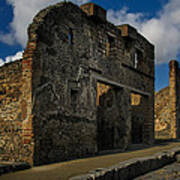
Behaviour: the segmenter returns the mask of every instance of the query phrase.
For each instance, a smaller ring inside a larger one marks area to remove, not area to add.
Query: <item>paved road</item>
[[[150,173],[147,173],[146,175],[138,177],[139,178],[135,178],[135,180],[180,180],[180,163],[174,163],[170,165],[168,165],[158,170],[154,171]]]
[[[41,166],[26,170],[7,174],[0,176],[0,180],[68,180],[70,176],[71,177],[86,173],[95,169],[100,168],[106,168],[127,160],[140,157],[144,157],[153,155],[154,153],[166,151],[172,149],[176,147],[180,147],[180,142],[172,142],[168,143],[162,144],[147,148],[139,150],[135,150],[121,153],[117,153],[105,155],[98,156],[89,158],[81,159],[59,163]]]

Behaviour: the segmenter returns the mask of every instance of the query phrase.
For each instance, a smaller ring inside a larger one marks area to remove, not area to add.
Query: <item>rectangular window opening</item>
[[[112,52],[114,46],[114,42],[115,40],[112,36],[108,36],[108,37],[106,45],[106,56],[110,56]]]
[[[73,36],[72,29],[69,29],[68,36],[68,41],[69,45],[72,45],[73,43]]]
[[[143,54],[140,50],[136,50],[136,52],[134,54],[134,58],[133,63],[135,64],[133,64],[135,69],[137,69],[138,68],[140,64],[143,59]]]
[[[70,95],[71,97],[71,105],[76,105],[78,101],[78,97],[79,91],[76,89],[71,89]]]

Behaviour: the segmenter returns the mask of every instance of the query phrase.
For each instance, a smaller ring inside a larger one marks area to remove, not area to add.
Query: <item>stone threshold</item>
[[[71,180],[127,180],[132,179],[149,172],[163,167],[163,166],[167,165],[176,161],[176,157],[180,152],[180,147],[177,147],[170,150],[168,150],[158,153],[156,153],[151,156],[136,158],[121,162],[108,168],[99,168],[89,172],[87,174],[76,176],[69,179]]]
[[[31,167],[28,163],[24,162],[8,162],[0,161],[0,176],[3,174],[7,173],[14,172],[27,169],[31,168]]]

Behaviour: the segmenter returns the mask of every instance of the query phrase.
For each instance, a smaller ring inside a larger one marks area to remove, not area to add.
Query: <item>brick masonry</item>
[[[63,2],[47,8],[41,11],[34,17],[33,22],[28,29],[28,33],[29,39],[23,57],[20,74],[21,90],[20,105],[16,112],[20,111],[21,140],[17,145],[18,152],[16,157],[14,149],[10,152],[5,160],[26,161],[33,165],[38,165],[93,155],[101,151],[109,149],[120,149],[124,150],[132,143],[153,143],[154,137],[154,52],[154,46],[151,44],[130,25],[115,26],[106,20],[106,11],[100,7],[91,3],[85,4],[81,8],[69,2]],[[1,139],[5,140],[5,130],[2,129]],[[2,151],[7,153],[7,147],[2,145]],[[12,144],[11,134],[7,142]],[[6,120],[0,115],[3,124]],[[2,80],[9,78],[6,74]],[[14,62],[8,66],[14,66]],[[0,157],[5,158],[2,153]],[[3,113],[7,114],[8,109]],[[140,136],[135,136],[138,132]],[[27,150],[24,154],[22,150]]]

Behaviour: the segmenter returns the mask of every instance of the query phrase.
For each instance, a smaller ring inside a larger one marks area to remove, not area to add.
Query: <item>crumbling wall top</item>
[[[92,3],[87,3],[80,6],[80,7],[87,15],[91,16],[95,16],[101,19],[102,20],[106,21],[106,10],[96,4]]]
[[[76,8],[78,9],[80,8],[76,5],[70,2],[61,2],[59,3],[58,3],[54,5],[49,6],[46,8],[42,10],[33,18],[33,22],[29,25],[28,30],[29,41],[36,41],[38,39],[37,34],[39,28],[40,30],[41,25],[43,25],[45,21],[47,16],[49,15],[54,16],[56,16],[57,12],[60,11],[61,7],[67,8],[65,7],[67,6],[71,6]]]
[[[133,27],[128,24],[121,24],[123,25],[118,25],[117,28],[121,30],[121,35],[124,37],[129,37],[133,39],[136,39],[137,37],[137,30]]]
[[[138,33],[137,29],[132,26],[128,24],[123,24],[121,25],[117,25],[116,27],[121,30],[121,36],[125,38],[130,38],[128,39],[136,40],[140,38],[144,40],[144,42],[146,42],[154,48],[154,45],[149,42],[142,34]]]
[[[12,62],[4,63],[4,65],[0,66],[0,70],[3,71],[4,70],[5,72],[7,68],[14,68],[14,66],[15,66],[22,63],[22,59],[17,59],[17,60]]]
[[[177,69],[179,65],[178,63],[179,62],[175,60],[171,60],[169,63],[169,67],[171,71],[173,67],[174,68]]]

